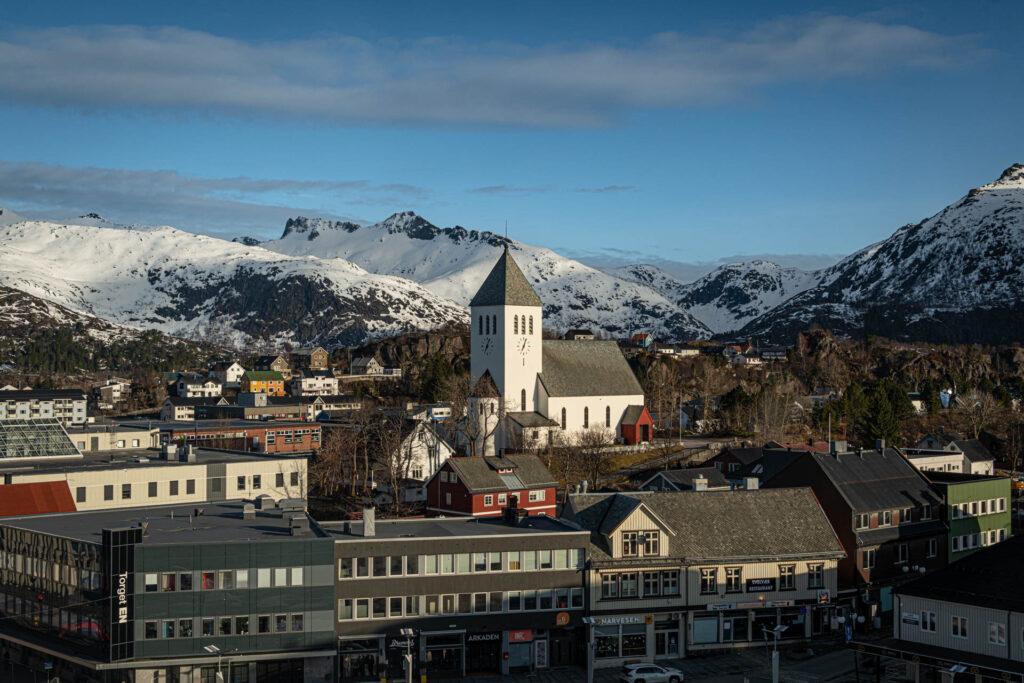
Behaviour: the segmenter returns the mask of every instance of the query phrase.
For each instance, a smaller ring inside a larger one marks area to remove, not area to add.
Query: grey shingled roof
[[[993,461],[994,458],[989,450],[977,439],[959,439],[954,442],[956,446],[960,448],[967,460],[971,462],[978,462]]]
[[[621,423],[628,425],[635,425],[642,415],[644,407],[643,405],[629,405],[626,409]]]
[[[548,395],[558,397],[573,396],[643,395],[643,390],[615,341],[578,340],[544,340],[542,350],[542,371],[540,378]]]
[[[686,468],[669,470],[657,473],[668,481],[682,488],[692,488],[694,480],[702,476],[707,482],[708,487],[721,487],[730,488],[730,483],[723,473],[713,467],[699,467],[697,468]]]
[[[802,460],[791,466],[788,471],[804,466],[808,462],[814,462],[832,482],[854,511],[865,512],[927,504],[936,505],[942,502],[929,486],[927,480],[905,459],[896,450],[886,448],[884,452],[870,451],[844,453],[837,456],[812,453],[805,454]]]
[[[511,490],[492,465],[493,458],[476,456],[472,457],[453,457],[446,461],[458,474],[469,490],[474,493],[484,493],[492,491],[506,491]],[[531,455],[512,455],[501,458],[496,462],[512,465],[517,479],[527,488],[535,488],[557,486],[557,482],[537,456]]]
[[[471,301],[469,306],[489,306],[494,305],[531,306],[542,307],[542,302],[510,254],[506,244],[504,252],[490,272]]]
[[[819,555],[843,556],[844,552],[825,515],[810,489],[801,488],[701,492],[692,491],[579,494],[570,496],[568,508],[563,515],[591,532],[592,556],[598,561],[611,559],[607,539],[602,530],[614,529],[641,501],[676,534],[669,539],[669,556],[695,562],[724,558],[765,558]]]

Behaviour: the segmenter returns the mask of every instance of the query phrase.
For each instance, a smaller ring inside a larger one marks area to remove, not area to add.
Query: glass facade
[[[57,419],[33,419],[31,420],[0,420],[0,460],[10,458],[80,456],[81,454]]]

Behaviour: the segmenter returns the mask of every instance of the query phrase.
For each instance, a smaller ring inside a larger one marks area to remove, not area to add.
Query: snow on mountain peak
[[[0,226],[11,225],[18,223],[27,221],[28,219],[6,208],[0,207]]]
[[[1024,189],[1024,164],[1019,163],[1015,163],[1005,170],[997,180],[993,182],[971,191],[972,196],[975,194],[986,191],[1008,189]]]

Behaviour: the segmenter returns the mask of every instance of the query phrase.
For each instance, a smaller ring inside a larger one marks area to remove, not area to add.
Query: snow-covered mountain
[[[645,264],[621,267],[608,272],[618,277],[647,285],[692,315],[717,335],[727,334],[736,330],[800,292],[816,284],[816,273],[792,268],[784,268],[770,261],[755,260],[724,265],[691,283],[683,283],[657,267]]]
[[[1014,163],[998,180],[972,190],[958,201],[920,223],[905,225],[885,240],[861,250],[833,266],[816,273],[817,284],[748,323],[740,333],[759,338],[792,339],[797,332],[815,324],[851,335],[871,334],[932,341],[1006,343],[1024,339],[1024,165]]]
[[[26,218],[8,209],[0,207],[0,226],[10,225],[28,220]]]
[[[575,327],[592,328],[620,337],[634,330],[651,331],[662,339],[708,338],[711,331],[678,305],[648,285],[617,277],[561,256],[548,249],[518,242],[487,231],[468,230],[462,227],[440,228],[411,212],[401,212],[375,225],[363,226],[353,223],[299,217],[288,221],[280,239],[259,244],[266,249],[293,256],[315,255],[348,259],[371,272],[409,278],[436,294],[466,306],[508,243],[514,257],[545,304],[545,326],[560,331]]]
[[[0,286],[0,339],[6,338],[21,340],[27,339],[41,331],[69,327],[73,328],[78,336],[104,342],[127,338],[135,338],[139,333],[138,329],[116,324],[89,314],[83,313],[9,287]]]
[[[466,319],[465,309],[405,279],[373,274],[343,259],[290,256],[166,227],[107,227],[101,217],[82,218],[94,226],[24,221],[0,227],[0,284],[119,324],[156,329],[174,335],[240,345],[257,341],[302,343],[351,344],[409,329],[425,329]]]

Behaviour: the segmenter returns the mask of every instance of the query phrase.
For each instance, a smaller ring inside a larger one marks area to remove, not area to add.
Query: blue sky
[[[1024,3],[995,0],[973,3],[482,3],[207,3],[21,3],[0,17],[0,205],[28,215],[71,216],[93,210],[121,222],[163,223],[220,236],[277,237],[288,215],[314,214],[374,222],[400,210],[412,209],[438,225],[500,230],[507,219],[512,237],[599,263],[655,262],[685,275],[723,260],[770,255],[786,263],[813,265],[884,238],[904,223],[923,219],[1023,158],[1024,76],[1018,62]]]

